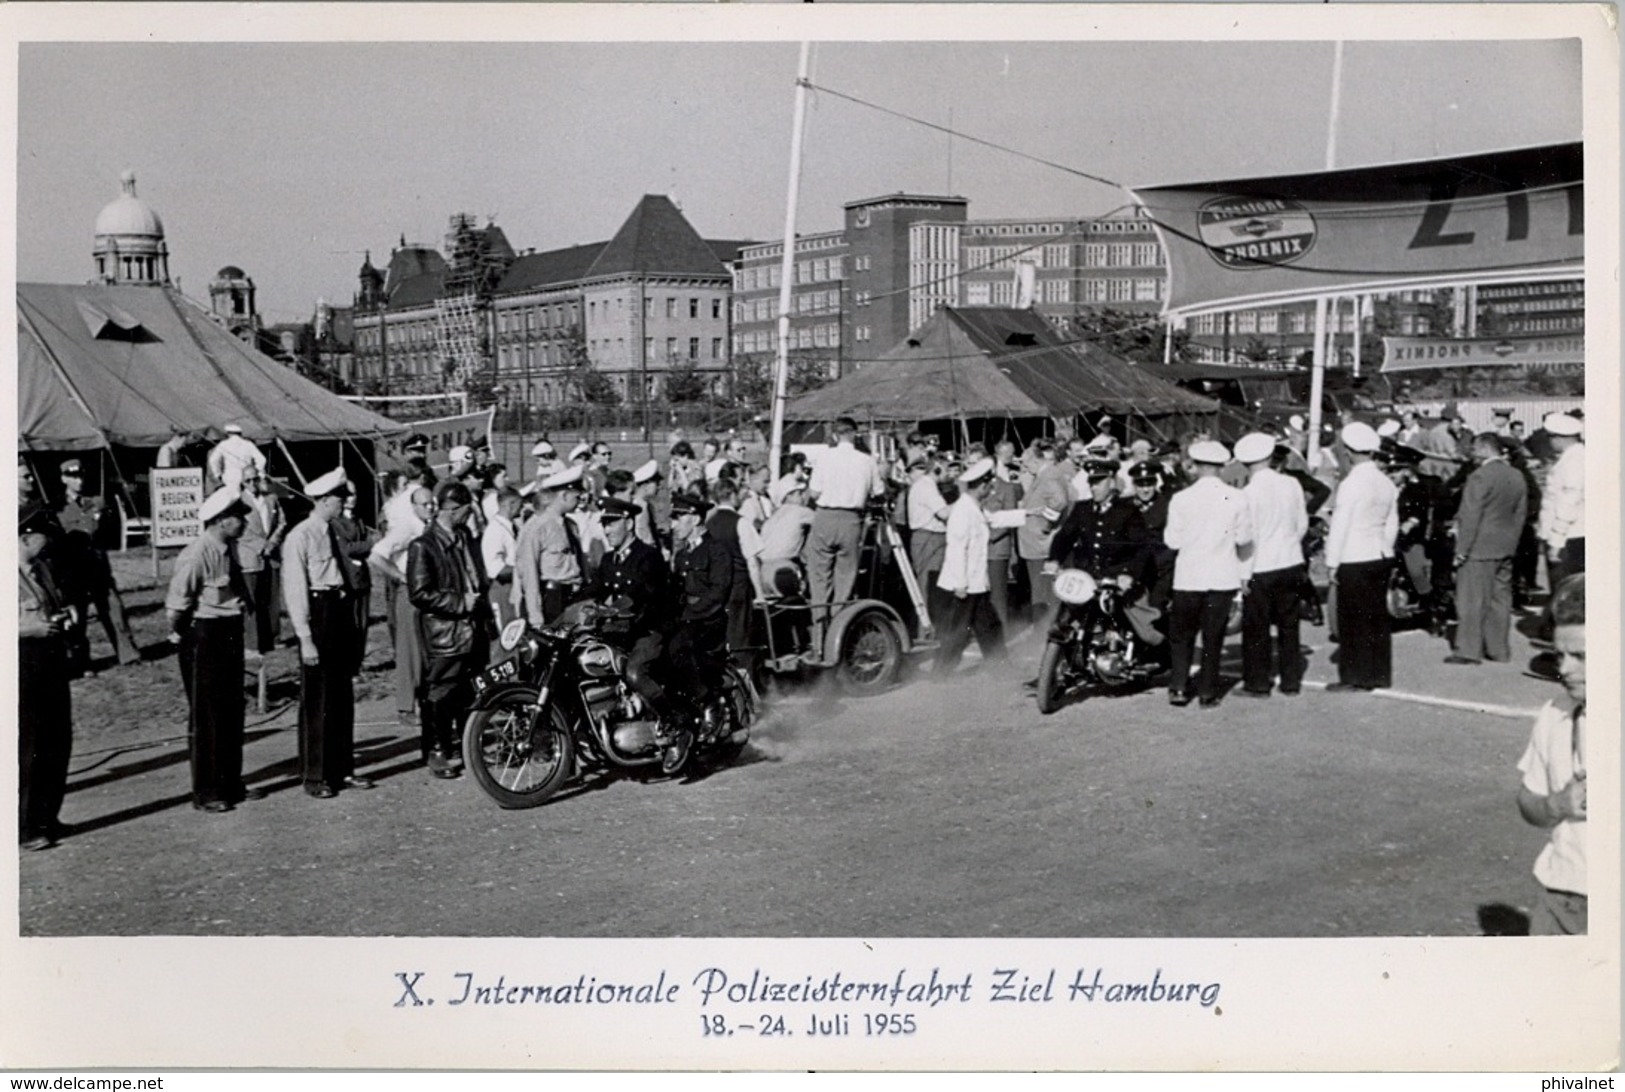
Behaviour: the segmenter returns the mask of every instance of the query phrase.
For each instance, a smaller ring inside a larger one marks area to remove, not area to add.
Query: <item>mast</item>
[[[810,42],[803,42],[801,46],[795,100],[781,271],[776,362],[769,454],[770,479],[776,481],[780,475],[785,403],[787,395],[790,337],[790,321],[793,287],[795,231],[810,49]]]

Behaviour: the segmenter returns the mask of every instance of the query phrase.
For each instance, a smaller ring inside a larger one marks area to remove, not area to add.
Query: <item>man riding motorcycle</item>
[[[1116,496],[1118,463],[1114,460],[1095,459],[1085,462],[1081,476],[1086,480],[1089,495],[1074,504],[1051,539],[1046,572],[1053,573],[1063,568],[1081,569],[1100,581],[1114,578],[1125,590],[1135,583],[1147,588],[1153,578],[1153,541],[1139,506]],[[1163,648],[1165,640],[1152,623],[1159,613],[1142,598],[1124,611],[1137,634],[1150,647]],[[1058,626],[1066,620],[1066,609],[1055,618]]]
[[[600,518],[608,549],[586,591],[587,598],[625,608],[630,614],[610,627],[626,641],[626,680],[646,701],[662,723],[673,722],[680,716],[680,703],[670,698],[656,677],[666,650],[667,636],[676,616],[671,594],[671,574],[659,549],[635,535],[635,520],[640,506],[608,495],[600,501]]]

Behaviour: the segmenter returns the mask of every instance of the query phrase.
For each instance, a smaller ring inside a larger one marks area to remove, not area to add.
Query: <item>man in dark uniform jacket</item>
[[[1066,567],[1081,569],[1100,581],[1126,576],[1136,584],[1147,587],[1156,576],[1152,542],[1142,510],[1136,503],[1116,497],[1118,462],[1107,459],[1092,459],[1083,464],[1090,494],[1074,504],[1052,538],[1047,569]],[[1155,612],[1139,605],[1128,612],[1132,626],[1148,645],[1159,646],[1165,642],[1153,627]],[[1069,619],[1071,608],[1063,603],[1056,617],[1057,626]],[[1164,502],[1161,519],[1166,523],[1166,506]]]
[[[1129,477],[1134,489],[1131,503],[1139,510],[1149,541],[1150,570],[1147,604],[1158,611],[1165,611],[1171,600],[1173,572],[1176,553],[1161,541],[1167,524],[1169,497],[1163,489],[1163,471],[1156,461],[1144,460],[1130,468]]]
[[[105,548],[107,510],[102,498],[83,494],[83,468],[78,457],[63,461],[59,471],[65,496],[57,515],[65,536],[52,548],[62,550],[61,565],[71,573],[71,582],[82,596],[78,620],[69,633],[70,659],[77,675],[89,668],[88,612],[93,606],[122,666],[141,661]]]
[[[427,765],[435,779],[457,778],[458,726],[470,702],[473,675],[486,663],[491,612],[482,556],[464,530],[473,508],[473,496],[464,484],[452,480],[441,489],[438,512],[420,536],[409,545],[407,572],[408,597],[418,616],[420,643],[425,658],[421,696],[422,747]]]
[[[607,543],[606,553],[586,591],[586,598],[629,610],[630,616],[614,624],[627,641],[626,679],[662,720],[672,720],[677,712],[655,675],[666,649],[666,636],[674,619],[671,573],[659,549],[635,535],[635,520],[641,509],[637,504],[607,495],[601,502],[600,518]]]
[[[703,705],[710,692],[712,680],[719,674],[726,655],[727,605],[732,595],[733,565],[727,546],[706,532],[704,518],[710,507],[706,502],[685,494],[673,496],[673,581],[678,597],[677,622],[669,644],[671,662],[677,676],[689,681],[696,701]],[[687,724],[676,726],[666,746],[661,768],[673,774],[685,763],[694,738]]]
[[[707,535],[727,547],[732,567],[731,591],[727,607],[727,644],[735,662],[743,664],[748,649],[753,597],[749,570],[741,543],[740,514],[737,508],[738,486],[725,472],[711,487],[712,508],[705,518]]]
[[[72,746],[71,694],[67,663],[66,633],[75,612],[58,576],[44,556],[49,544],[62,536],[61,526],[48,508],[36,501],[24,501],[18,514],[19,583],[17,711],[18,715],[19,839],[21,848],[32,851],[49,849],[66,830],[57,818],[64,799]]]

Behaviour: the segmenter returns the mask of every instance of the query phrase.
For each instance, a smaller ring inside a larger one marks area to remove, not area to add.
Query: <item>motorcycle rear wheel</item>
[[[1051,640],[1046,644],[1040,663],[1036,688],[1038,710],[1046,716],[1059,708],[1065,688],[1063,677],[1063,664],[1066,657],[1065,645]]]
[[[540,719],[534,716],[534,696],[520,692],[500,698],[491,706],[472,712],[465,726],[463,745],[465,764],[483,791],[505,809],[522,809],[540,806],[557,793],[574,775],[574,752],[565,713],[554,705]]]

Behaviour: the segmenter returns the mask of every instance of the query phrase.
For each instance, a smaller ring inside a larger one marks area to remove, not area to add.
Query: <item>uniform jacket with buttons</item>
[[[1142,584],[1150,579],[1150,537],[1143,514],[1134,503],[1113,497],[1103,510],[1091,497],[1074,504],[1051,541],[1048,558],[1064,566],[1082,569],[1098,579],[1126,574]]]

